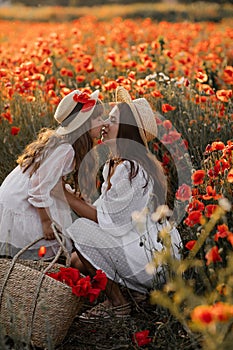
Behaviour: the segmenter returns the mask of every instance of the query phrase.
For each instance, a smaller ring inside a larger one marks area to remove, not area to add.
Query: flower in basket
[[[85,277],[80,274],[79,270],[71,267],[65,268],[67,267],[60,267],[59,271],[55,273],[47,273],[48,276],[53,278],[61,282],[66,284],[71,287],[72,293],[80,297],[85,297],[89,298],[90,302],[94,302],[99,295],[101,291],[106,288],[107,280],[106,274],[101,270],[97,270],[95,276],[91,279],[89,275]]]

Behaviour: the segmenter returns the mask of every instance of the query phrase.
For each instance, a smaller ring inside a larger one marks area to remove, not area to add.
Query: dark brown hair
[[[129,180],[131,181],[138,174],[139,168],[139,163],[144,169],[145,184],[143,188],[147,187],[150,179],[153,180],[154,185],[154,189],[153,193],[154,197],[154,210],[159,205],[166,204],[166,178],[161,164],[155,156],[149,150],[145,145],[140,135],[139,130],[132,112],[128,104],[126,103],[119,103],[118,106],[120,113],[120,117],[118,133],[116,142],[117,146],[118,156],[123,160],[128,160],[130,164]],[[137,165],[136,167],[134,162],[135,160]]]

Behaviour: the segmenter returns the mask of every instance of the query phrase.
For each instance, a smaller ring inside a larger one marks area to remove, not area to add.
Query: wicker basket
[[[82,301],[76,296],[72,292],[70,287],[46,275],[46,272],[53,272],[58,270],[61,265],[56,263],[59,257],[64,250],[59,236],[58,239],[61,247],[58,253],[52,262],[21,260],[17,260],[20,255],[27,249],[38,241],[34,242],[23,249],[12,259],[0,259],[0,324],[5,334],[18,341],[18,340],[34,346],[51,348],[61,343],[79,310],[82,305]]]

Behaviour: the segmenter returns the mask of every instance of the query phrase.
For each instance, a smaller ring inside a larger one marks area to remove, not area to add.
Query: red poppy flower
[[[44,257],[44,256],[46,252],[46,247],[45,246],[41,246],[38,251],[38,255],[40,258]]]
[[[101,290],[98,288],[90,288],[88,291],[88,296],[89,300],[91,303],[95,301],[98,297],[100,293]]]
[[[168,130],[170,130],[172,128],[172,124],[170,120],[164,120],[163,123],[164,128]]]
[[[163,113],[167,113],[168,112],[176,109],[176,107],[174,107],[168,104],[163,104],[162,107],[162,111]]]
[[[203,170],[199,170],[195,171],[192,175],[192,180],[194,185],[198,185],[203,184],[205,175],[206,175],[206,172]]]
[[[206,206],[205,209],[205,216],[209,218],[213,215],[218,206],[219,205],[214,204],[210,204]]]
[[[221,256],[220,256],[218,247],[216,246],[213,247],[207,252],[205,256],[206,260],[207,260],[206,265],[210,265],[212,263],[221,262],[222,260]]]
[[[227,176],[227,180],[229,183],[233,183],[233,168],[231,168],[228,173]]]
[[[225,224],[221,224],[223,225],[218,225],[217,228],[218,230],[214,236],[214,241],[218,241],[219,238],[226,238],[230,233],[227,225]]]
[[[162,165],[165,167],[170,163],[171,159],[169,155],[170,154],[165,153],[162,158]]]
[[[86,93],[84,92],[80,94],[75,94],[73,97],[73,98],[75,102],[79,102],[83,104],[83,106],[81,110],[81,112],[86,112],[93,108],[93,107],[95,104],[95,100],[89,98],[91,97]]]
[[[193,199],[192,202],[189,203],[187,208],[187,212],[198,211],[203,211],[205,207],[205,206],[202,202],[197,199]]]
[[[78,269],[70,267],[66,268],[61,267],[60,270],[60,277],[61,281],[72,287],[74,285],[76,285],[80,278],[80,273]]]
[[[200,223],[202,218],[202,213],[198,210],[190,212],[188,216],[184,221],[184,223],[188,226],[193,227],[195,225]]]
[[[233,315],[233,307],[231,304],[220,302],[218,302],[212,306],[212,312],[214,315],[217,321],[221,322],[225,322],[229,320]]]
[[[203,83],[201,82],[205,82],[209,79],[208,78],[207,74],[200,71],[196,74],[195,79],[196,77],[197,81]]]
[[[163,98],[163,96],[160,91],[156,90],[155,90],[151,92],[151,95],[156,98]]]
[[[15,136],[19,133],[20,129],[21,128],[13,126],[11,129],[11,135]]]
[[[221,141],[214,141],[216,142],[212,142],[212,144],[210,146],[210,150],[212,151],[216,151],[223,150],[225,147],[224,143]]]
[[[92,286],[93,288],[97,288],[103,290],[105,290],[107,282],[107,278],[105,273],[101,270],[97,270],[96,273],[96,274],[93,278],[92,282]]]
[[[222,158],[222,159],[216,161],[215,163],[214,170],[216,174],[223,174],[225,171],[226,170],[230,168],[230,164],[226,159]]]
[[[216,92],[216,96],[220,101],[225,102],[226,102],[230,101],[230,100],[232,96],[232,90],[219,90]]]
[[[149,344],[152,340],[152,338],[147,336],[149,335],[149,330],[145,330],[143,331],[137,332],[133,334],[132,338],[133,342],[137,344],[139,347],[142,346]]]
[[[211,198],[215,199],[218,199],[222,197],[222,195],[218,194],[217,196],[216,191],[212,186],[208,185],[206,188],[206,195],[203,195],[202,198],[206,200],[213,199]]]
[[[12,124],[13,120],[10,112],[4,112],[6,113],[1,113],[1,117],[2,117],[7,120],[8,120],[9,124]]]
[[[81,278],[77,283],[77,284],[72,287],[72,293],[80,297],[83,296],[85,296],[84,297],[88,295],[91,288],[91,285],[90,276],[86,276],[88,277]]]
[[[193,322],[205,325],[207,325],[213,322],[214,322],[214,315],[213,315],[211,307],[208,305],[200,305],[196,307],[195,307],[191,314],[191,318]]]
[[[189,200],[192,194],[192,192],[191,187],[186,184],[182,184],[178,189],[176,193],[176,197],[178,200],[185,201]]]
[[[180,139],[181,138],[181,134],[179,133],[175,130],[171,130],[170,132],[169,130],[169,133],[164,135],[161,141],[163,142],[161,143],[167,144],[171,144],[176,141]]]
[[[194,247],[196,243],[196,240],[192,240],[188,242],[187,242],[185,246],[188,250],[192,250]]]

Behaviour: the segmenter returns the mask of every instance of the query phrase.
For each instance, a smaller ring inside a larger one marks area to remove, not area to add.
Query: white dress
[[[61,178],[69,173],[73,170],[74,162],[74,151],[71,145],[67,143],[61,144],[45,158],[36,172],[30,178],[28,169],[24,174],[18,165],[5,179],[0,188],[0,256],[13,256],[22,248],[43,235],[42,224],[36,208],[49,208],[51,217],[63,230],[71,225],[72,221],[70,208],[66,201],[64,201],[64,196],[62,188]],[[47,252],[45,258],[53,257],[58,248],[58,244],[56,240],[41,240],[24,254],[23,258],[34,259],[38,259],[38,250],[41,245],[45,246]],[[68,237],[66,243],[68,250],[72,250],[72,243]],[[54,196],[54,191],[59,191],[61,194],[60,198]]]
[[[98,223],[84,218],[77,219],[67,230],[77,249],[95,268],[104,270],[108,278],[137,291],[145,293],[148,289],[153,288],[155,284],[159,284],[164,282],[164,275],[161,268],[157,270],[155,275],[148,274],[145,269],[146,265],[150,262],[154,251],[160,251],[164,248],[158,240],[158,232],[162,229],[162,225],[152,222],[149,214],[147,217],[147,228],[139,232],[133,221],[131,216],[134,211],[140,211],[151,206],[151,196],[153,188],[151,180],[146,188],[146,190],[142,188],[145,184],[144,170],[140,165],[138,175],[129,182],[129,162],[125,161],[117,166],[111,180],[111,187],[107,191],[107,184],[108,164],[106,164],[103,170],[104,183],[103,183],[100,196],[94,204],[97,210]],[[177,248],[181,245],[181,240],[177,230],[174,228],[170,231],[173,248],[173,253],[179,260],[180,256]]]

